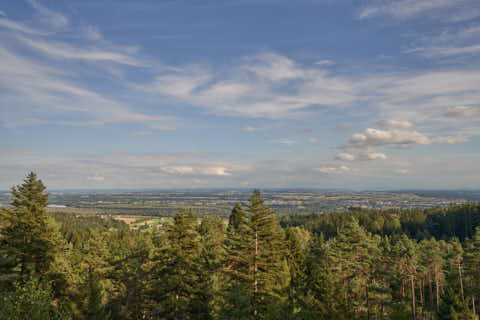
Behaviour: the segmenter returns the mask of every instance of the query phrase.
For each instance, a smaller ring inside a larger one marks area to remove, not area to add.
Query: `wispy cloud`
[[[440,58],[453,56],[460,55],[474,55],[480,53],[480,44],[473,45],[460,47],[432,47],[418,48],[407,50],[406,53],[413,53],[421,55],[429,58],[440,57]]]
[[[12,53],[6,49],[0,47],[0,58],[2,62],[0,66],[0,86],[4,91],[4,99],[2,104],[10,103],[17,106],[16,110],[2,111],[2,121],[4,126],[9,126],[13,123],[18,123],[20,119],[36,117],[40,120],[46,116],[53,122],[59,124],[69,125],[70,120],[52,120],[53,115],[75,114],[80,116],[70,124],[96,125],[115,122],[149,122],[168,121],[168,117],[143,115],[132,110],[120,102],[108,98],[96,92],[79,86],[68,80],[69,73],[49,66],[43,66],[36,61],[21,57]]]
[[[99,28],[97,28],[93,26],[86,26],[82,28],[82,31],[85,36],[88,40],[95,41],[101,40],[102,39],[102,35],[98,29]]]
[[[64,15],[58,12],[51,10],[48,8],[39,3],[35,0],[28,0],[31,6],[35,8],[42,18],[43,21],[47,24],[53,26],[51,27],[60,28],[64,27],[69,24],[68,18]]]
[[[290,117],[315,105],[345,106],[354,101],[357,88],[353,81],[332,76],[320,68],[309,69],[300,66],[289,58],[273,53],[264,53],[257,56],[243,59],[244,63],[235,66],[226,72],[216,72],[196,65],[183,67],[178,72],[156,76],[151,83],[140,87],[145,91],[175,98],[181,101],[205,108],[215,114],[241,115],[239,116],[274,118]]]
[[[455,107],[449,108],[445,113],[444,115],[449,118],[458,118],[471,117],[477,114],[480,115],[480,109],[469,106],[457,106]]]
[[[6,28],[12,30],[17,31],[28,34],[35,35],[45,35],[46,33],[40,31],[33,28],[31,28],[22,24],[9,19],[7,19],[5,15],[0,15],[0,27]]]
[[[478,8],[478,2],[474,0],[385,0],[370,0],[368,5],[362,9],[359,15],[360,20],[379,16],[392,16],[396,18],[403,19],[426,13],[435,14],[445,19],[452,19],[452,15],[455,15],[457,19],[463,18],[463,20],[476,18],[476,15],[467,15],[464,13],[468,12],[468,8],[474,10]]]
[[[280,126],[277,124],[265,124],[267,125],[257,126],[247,126],[243,128],[244,131],[249,132],[259,132],[268,130],[272,129],[277,128]]]
[[[371,153],[360,153],[359,157],[359,160],[367,161],[374,160],[384,160],[388,159],[387,155],[383,154],[385,153],[373,152],[369,152]]]
[[[105,180],[105,177],[100,175],[96,175],[92,176],[88,176],[87,179],[87,180],[101,182]]]
[[[54,58],[69,59],[76,59],[92,61],[109,61],[121,64],[136,66],[145,66],[144,63],[139,61],[132,57],[122,53],[92,48],[86,49],[75,47],[62,43],[57,43],[50,41],[36,40],[23,37],[19,37],[20,40],[32,48]]]
[[[395,129],[409,129],[414,127],[414,126],[411,122],[407,121],[391,120],[380,120],[376,123],[381,127]]]
[[[468,139],[463,137],[443,137],[431,138],[417,131],[410,131],[393,129],[391,130],[381,130],[372,128],[368,128],[362,133],[356,133],[352,135],[346,145],[347,148],[361,149],[392,145],[400,147],[406,147],[417,144],[421,145],[440,144],[450,144],[463,143],[468,141]],[[381,154],[373,154],[375,157]]]
[[[351,154],[347,153],[340,153],[335,156],[335,160],[346,161],[353,161],[355,160],[355,156]]]
[[[338,167],[324,167],[316,168],[313,170],[324,174],[331,175],[331,174],[336,175],[344,174],[352,172],[352,169],[349,167],[345,166],[342,166]]]
[[[326,66],[334,65],[336,63],[332,60],[326,59],[325,60],[321,60],[314,63],[317,65],[324,66]]]

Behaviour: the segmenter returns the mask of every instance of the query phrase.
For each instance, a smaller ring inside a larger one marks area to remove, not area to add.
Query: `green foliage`
[[[227,240],[227,277],[237,285],[247,289],[251,299],[254,318],[261,319],[265,318],[268,306],[281,297],[285,295],[289,280],[288,266],[286,262],[287,255],[285,237],[284,233],[270,208],[266,207],[259,191],[255,190],[250,198],[247,214],[239,217],[237,229],[231,227]]]
[[[1,259],[0,266],[0,281],[3,288],[11,288],[14,281],[36,276],[42,280],[51,279],[58,283],[57,288],[65,287],[61,283],[64,275],[57,273],[54,267],[55,262],[67,249],[56,225],[47,213],[45,208],[48,204],[48,195],[43,192],[46,188],[40,179],[39,181],[35,173],[31,172],[25,179],[23,184],[12,188],[11,208],[0,210],[3,227],[0,231],[0,255]],[[55,292],[56,297],[61,292]]]
[[[463,302],[461,298],[452,288],[448,288],[442,297],[442,302],[440,306],[439,310],[437,314],[439,320],[473,320],[477,319],[469,308],[466,302]]]
[[[197,227],[197,219],[192,212],[180,211],[174,218],[173,224],[169,226],[165,235],[161,240],[162,246],[158,251],[155,259],[156,263],[153,270],[154,276],[152,286],[152,298],[155,304],[152,313],[154,317],[170,319],[210,319],[212,297],[210,280],[202,267],[201,258],[201,249]]]
[[[16,282],[12,291],[4,292],[0,295],[0,319],[5,320],[32,319],[30,320],[64,320],[71,319],[66,311],[62,310],[62,306],[56,306],[52,290],[45,281],[40,281],[36,278],[30,278],[22,282]]]
[[[61,213],[54,214],[55,222],[46,210],[48,199],[43,183],[31,172],[21,185],[12,188],[11,207],[2,209],[0,216],[0,319],[207,319],[238,320],[261,319],[271,320],[290,319],[476,319],[472,307],[480,308],[480,227],[480,205],[472,203],[443,209],[415,210],[357,210],[319,215],[299,215],[283,218],[280,224],[274,211],[266,206],[259,191],[255,189],[247,204],[236,204],[228,221],[212,216],[197,217],[190,211],[181,210],[164,227],[143,232],[118,221],[99,216],[78,216]]]

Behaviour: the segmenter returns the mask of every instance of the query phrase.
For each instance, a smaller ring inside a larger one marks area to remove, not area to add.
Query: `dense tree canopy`
[[[0,319],[243,319],[477,319],[480,311],[480,204],[472,203],[443,209],[415,210],[353,210],[328,214],[294,215],[278,219],[274,211],[265,204],[259,190],[254,191],[248,202],[236,204],[228,221],[214,216],[197,217],[190,210],[180,210],[173,219],[159,227],[131,228],[124,222],[97,216],[77,216],[65,213],[50,214],[47,210],[48,195],[42,182],[31,172],[21,185],[13,187],[10,206],[1,210],[0,221]]]

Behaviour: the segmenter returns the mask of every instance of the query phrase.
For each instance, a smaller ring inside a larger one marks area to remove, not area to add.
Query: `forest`
[[[227,222],[214,215],[197,216],[190,210],[179,210],[169,224],[146,230],[133,230],[123,222],[91,215],[75,215],[61,212],[49,213],[46,208],[49,203],[46,185],[31,171],[22,183],[12,188],[10,206],[0,210],[0,319],[180,319],[273,319],[419,319],[478,319],[480,311],[480,203],[472,203],[424,210],[361,210],[353,207],[349,211],[320,214],[301,214],[278,217],[272,209],[265,205],[259,190],[254,191],[247,202],[235,204]]]

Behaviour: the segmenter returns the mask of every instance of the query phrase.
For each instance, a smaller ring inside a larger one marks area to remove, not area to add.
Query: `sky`
[[[29,171],[35,171],[49,189],[156,188],[292,188],[299,187],[361,189],[480,189],[480,0],[227,0],[103,0],[61,1],[19,0],[0,2],[0,189],[7,189],[21,182]]]

